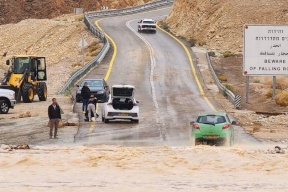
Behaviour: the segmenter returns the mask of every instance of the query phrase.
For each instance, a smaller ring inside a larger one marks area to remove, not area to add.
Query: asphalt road
[[[106,124],[102,123],[100,118],[94,123],[89,123],[83,122],[76,137],[76,142],[84,142],[89,144],[102,143],[108,144],[135,145],[157,145],[161,144],[174,145],[187,145],[189,142],[189,122],[198,112],[203,111],[211,110],[205,101],[200,95],[198,87],[194,80],[191,71],[191,67],[187,55],[181,45],[160,30],[155,34],[137,32],[137,22],[142,18],[151,18],[155,20],[160,20],[169,14],[170,9],[166,8],[156,11],[128,16],[124,16],[104,19],[99,22],[100,27],[113,39],[117,47],[117,54],[109,77],[107,82],[110,86],[116,84],[130,84],[136,87],[135,97],[140,103],[140,123],[138,124],[122,121],[117,121]],[[86,78],[104,78],[108,68],[108,61],[106,61],[86,76]],[[98,112],[101,118],[101,104],[98,105]],[[81,104],[77,104],[76,108],[80,113]]]
[[[103,62],[84,78],[104,78],[107,72],[111,56],[116,49],[117,54],[109,77],[107,81],[110,86],[117,84],[130,84],[136,87],[135,97],[140,103],[140,122],[137,124],[125,121],[115,121],[108,124],[104,124],[99,117],[95,122],[84,122],[81,112],[82,103],[77,103],[75,107],[76,112],[79,112],[81,121],[79,130],[75,138],[75,142],[81,142],[88,145],[92,144],[112,144],[128,146],[145,146],[158,145],[181,146],[189,145],[190,126],[189,122],[195,118],[197,113],[205,111],[222,110],[212,98],[204,99],[200,91],[204,85],[199,86],[195,80],[196,73],[200,83],[202,82],[199,72],[193,73],[191,63],[183,47],[175,40],[161,30],[157,30],[157,34],[149,33],[137,33],[137,22],[142,18],[151,18],[155,20],[161,20],[169,14],[170,8],[163,8],[159,10],[127,16],[122,16],[103,19],[98,22],[100,27],[112,38],[115,43],[117,48],[110,51],[108,55]],[[98,113],[101,117],[102,104],[98,104]],[[213,108],[209,103],[213,103],[214,109]],[[190,51],[189,54],[194,55]]]

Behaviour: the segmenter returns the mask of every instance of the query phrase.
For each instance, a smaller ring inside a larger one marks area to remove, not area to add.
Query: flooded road
[[[184,43],[183,45],[159,29],[156,34],[150,33],[141,33],[137,32],[138,21],[143,18],[150,18],[156,21],[163,19],[169,14],[171,8],[165,8],[160,10],[128,16],[114,17],[100,20],[98,24],[109,36],[115,44],[114,50],[109,52],[110,57],[105,58],[105,61],[88,74],[85,78],[104,78],[111,63],[111,56],[116,49],[116,55],[115,60],[112,60],[113,64],[111,72],[107,81],[110,86],[117,84],[128,84],[136,86],[135,97],[139,101],[140,113],[140,120],[139,124],[122,121],[113,121],[108,124],[101,123],[101,113],[103,104],[97,105],[97,110],[100,116],[95,122],[89,123],[84,121],[84,116],[81,112],[82,103],[77,103],[74,110],[80,114],[80,127],[74,141],[86,144],[117,144],[127,146],[153,146],[157,145],[180,146],[190,146],[190,127],[189,122],[193,120],[199,112],[220,110],[218,111],[224,111],[212,97],[203,96],[207,90],[203,90],[202,77],[196,66],[197,59],[190,56],[194,54],[191,51],[185,52]],[[259,142],[241,131],[238,126],[239,131],[235,131],[237,134],[235,143],[244,142],[243,137],[246,137],[253,142]]]

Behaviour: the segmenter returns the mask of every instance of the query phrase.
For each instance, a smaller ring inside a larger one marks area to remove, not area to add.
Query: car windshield
[[[154,24],[154,21],[143,21],[143,23],[152,24]]]
[[[203,116],[199,116],[197,119],[197,123],[210,124],[218,124],[225,123],[226,121],[225,117],[220,115],[207,115]]]
[[[80,86],[83,87],[85,82],[87,82],[89,87],[103,87],[103,82],[100,80],[86,80],[82,82]]]

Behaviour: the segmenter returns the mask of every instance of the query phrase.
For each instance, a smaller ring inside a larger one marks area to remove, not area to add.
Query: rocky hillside
[[[44,18],[52,18],[58,16],[62,14],[73,13],[74,8],[80,7],[85,9],[83,11],[89,11],[100,10],[103,5],[108,6],[109,9],[113,9],[120,8],[142,4],[147,2],[150,0],[120,0],[122,1],[116,0],[20,0],[0,0],[0,25],[13,22],[18,22],[24,19],[33,18],[43,19]]]
[[[288,7],[287,0],[229,0],[175,0],[171,13],[166,20],[171,31],[176,34],[188,38],[193,38],[202,44],[206,45],[209,49],[217,49],[237,52],[242,50],[242,37],[243,31],[242,29],[244,24],[277,24],[288,25]]]

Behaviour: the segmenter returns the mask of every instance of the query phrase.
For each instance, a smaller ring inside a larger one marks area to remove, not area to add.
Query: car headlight
[[[9,99],[14,99],[15,97],[15,93],[9,93],[8,95]]]
[[[100,91],[98,91],[97,94],[104,94],[106,92],[102,90]]]

